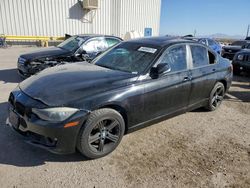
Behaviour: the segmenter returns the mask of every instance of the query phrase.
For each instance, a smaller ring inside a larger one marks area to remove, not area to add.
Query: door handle
[[[187,77],[189,76],[185,77],[184,77],[183,81],[186,82],[186,81],[190,81],[191,79],[191,77]]]

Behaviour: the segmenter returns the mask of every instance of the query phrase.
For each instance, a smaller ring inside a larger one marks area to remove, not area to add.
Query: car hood
[[[52,106],[62,106],[78,100],[78,99],[82,99],[103,93],[104,92],[130,84],[132,78],[136,79],[137,75],[129,73],[118,71],[112,70],[95,65],[84,62],[78,62],[78,63],[62,65],[46,69],[38,74],[30,77],[19,84],[20,89],[26,94],[33,98],[41,101],[47,105]]]
[[[243,48],[240,46],[224,46],[223,49],[232,50],[241,50]]]
[[[242,49],[240,52],[248,54],[250,53],[250,49]]]
[[[25,54],[21,54],[23,55],[19,56],[29,61],[36,59],[44,58],[49,57],[59,56],[66,55],[66,56],[72,54],[72,52],[65,50],[61,48],[55,47],[48,47],[50,48],[45,48],[32,52]]]

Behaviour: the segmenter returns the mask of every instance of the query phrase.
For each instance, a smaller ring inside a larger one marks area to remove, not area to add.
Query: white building
[[[161,0],[83,0],[97,3],[97,9],[89,10],[85,9],[80,5],[84,4],[75,0],[0,0],[0,34],[19,36],[51,36],[55,37],[64,36],[65,33],[72,34],[79,34],[90,33],[114,35],[121,37],[124,37],[125,33],[134,30],[146,35],[159,35]]]

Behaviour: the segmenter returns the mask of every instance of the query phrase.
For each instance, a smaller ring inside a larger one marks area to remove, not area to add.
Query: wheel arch
[[[225,92],[227,89],[227,81],[223,79],[219,80],[216,82],[221,82],[224,86]]]
[[[118,104],[107,104],[105,105],[104,105],[98,108],[99,109],[105,108],[109,108],[115,110],[119,112],[123,118],[125,123],[125,134],[127,133],[128,129],[128,119],[127,112],[125,108]]]

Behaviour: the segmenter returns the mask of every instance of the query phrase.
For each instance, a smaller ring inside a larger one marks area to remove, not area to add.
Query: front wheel
[[[208,105],[206,107],[209,111],[213,111],[217,109],[221,104],[223,100],[225,92],[225,88],[223,84],[221,82],[217,82],[219,83],[216,83],[210,94]]]
[[[110,153],[115,150],[115,149],[119,144],[124,134],[125,128],[125,124],[123,118],[120,113],[112,109],[106,108],[96,110],[91,113],[85,124],[81,130],[79,134],[77,145],[77,149],[86,157],[90,159],[94,159],[102,157]]]

